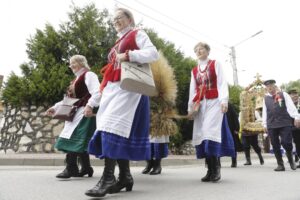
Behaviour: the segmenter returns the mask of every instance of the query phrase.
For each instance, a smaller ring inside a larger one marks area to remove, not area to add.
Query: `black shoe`
[[[111,191],[111,193],[117,193],[121,191],[124,187],[126,190],[127,191],[132,191],[133,186],[134,182],[133,178],[130,172],[129,164],[129,160],[118,159],[117,162],[119,166],[119,175],[118,179],[116,183],[113,187]]]
[[[73,177],[79,177],[79,173],[78,168],[76,169],[77,168],[71,169],[66,168],[63,170],[64,171],[56,175],[56,178],[61,178],[65,179]]]
[[[221,178],[220,168],[221,170],[221,168],[217,157],[213,156],[211,159],[212,167],[212,172],[210,177],[210,181],[214,182],[218,182]]]
[[[156,175],[161,174],[162,168],[160,167],[156,167],[158,168],[154,168],[150,173],[150,175]]]
[[[247,160],[245,164],[244,162],[244,165],[252,165],[251,161],[249,160]]]
[[[293,158],[293,154],[292,151],[286,151],[286,155],[290,164],[290,166],[292,170],[296,170],[297,168],[296,164],[295,163]]]
[[[290,167],[292,170],[296,170],[297,168],[296,164],[293,162],[290,163]]]
[[[285,167],[282,165],[278,165],[277,168],[274,169],[274,171],[285,171]]]
[[[211,178],[211,170],[208,170],[206,175],[202,178],[201,179],[202,182],[210,182]]]
[[[260,164],[263,165],[264,165],[264,160],[261,154],[257,155],[259,156]]]
[[[66,155],[66,160],[65,158],[66,166],[66,167],[63,172],[60,173],[55,176],[58,178],[63,178],[78,177],[79,173],[79,171],[77,163],[78,154],[73,152],[68,152]]]
[[[154,165],[153,163],[153,168],[151,172],[150,171],[150,175],[156,175],[161,174],[162,169],[161,164],[161,159],[157,159],[153,161]]]
[[[150,160],[145,161],[147,162],[147,164],[145,168],[142,172],[142,174],[148,174],[151,170],[153,167],[153,160],[152,159]]]
[[[109,193],[112,193],[112,189],[116,183],[116,181],[114,177],[113,178],[109,180],[108,179],[106,180],[102,175],[102,177],[98,183],[91,189],[86,191],[85,194],[86,195],[92,197],[102,197]]]
[[[127,192],[132,191],[133,186],[134,182],[132,177],[130,174],[130,177],[118,179],[116,183],[111,189],[111,193],[114,194],[112,193],[117,193],[121,191],[121,190],[125,188]]]
[[[207,166],[208,170],[207,169],[207,174],[202,178],[201,179],[202,182],[210,182],[212,171],[212,169],[211,158],[205,158],[205,165]]]
[[[247,162],[243,164],[245,165],[252,165],[251,161],[250,148],[245,148],[244,150],[246,161]]]
[[[273,170],[275,171],[285,171],[284,163],[282,157],[281,152],[279,151],[274,151],[274,154],[277,161],[278,166],[276,166],[278,167]]]
[[[93,168],[91,167],[89,155],[87,152],[81,152],[83,153],[79,153],[79,162],[81,166],[81,170],[79,172],[79,176],[82,177],[86,175],[88,175],[88,177],[92,177],[94,172]]]
[[[102,197],[109,193],[112,193],[112,189],[116,183],[116,180],[114,175],[115,165],[116,161],[112,159],[108,158],[105,158],[104,163],[104,169],[103,174],[99,182],[91,189],[86,191],[85,194],[85,195],[93,197]]]
[[[237,166],[237,161],[236,157],[232,157],[232,161],[231,168],[236,168]]]
[[[81,169],[79,172],[78,176],[81,177],[86,176],[84,175],[88,175],[88,177],[92,177],[94,172],[93,168],[91,167],[90,167],[86,169]]]

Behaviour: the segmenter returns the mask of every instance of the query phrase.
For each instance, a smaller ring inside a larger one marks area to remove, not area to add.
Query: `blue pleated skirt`
[[[93,136],[89,143],[88,149],[89,153],[101,159],[106,157],[113,159],[122,159],[138,161],[141,160],[149,160],[151,157],[151,148],[149,140],[150,118],[150,106],[149,97],[142,95],[135,114],[129,138],[127,138],[111,133],[103,131],[96,131]]]
[[[151,158],[160,159],[164,158],[168,156],[168,143],[151,143]]]
[[[205,158],[214,156],[221,157],[225,156],[234,157],[235,155],[234,141],[232,137],[232,135],[230,131],[226,115],[224,114],[221,131],[221,143],[209,140],[205,140],[199,145],[195,145],[197,159]]]

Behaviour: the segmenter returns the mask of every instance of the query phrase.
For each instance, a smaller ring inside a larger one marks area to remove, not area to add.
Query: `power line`
[[[192,39],[193,39],[198,42],[199,40],[199,39],[190,34],[187,33],[166,23],[161,21],[140,11],[119,1],[117,0],[113,0],[116,2],[126,7],[139,13],[144,16],[153,20],[167,27],[184,35]],[[214,47],[218,50],[223,52],[224,54],[224,50],[217,47]],[[163,16],[164,16],[168,18],[173,20],[173,21],[175,20],[166,15],[162,14]],[[156,12],[160,14],[161,14],[159,11],[154,11]],[[183,24],[180,22],[175,22],[178,23]],[[204,34],[199,33],[202,35]],[[219,41],[218,43],[220,44]],[[144,6],[146,6],[145,4]],[[154,10],[153,8],[152,10]]]
[[[172,29],[185,35],[189,37],[198,41],[199,39],[193,36],[182,31],[167,24],[157,19],[145,14],[146,13],[143,13],[134,8],[127,5],[117,0],[115,0],[115,1],[124,6],[139,13],[144,16],[149,18],[166,26]]]
[[[192,27],[188,26],[182,22],[179,21],[159,11],[137,0],[135,0],[136,2],[145,7],[165,17],[175,22],[176,23],[180,24],[180,25],[193,31],[209,39],[214,42],[220,44],[218,45],[224,46],[224,44],[212,38],[206,34],[200,32]]]

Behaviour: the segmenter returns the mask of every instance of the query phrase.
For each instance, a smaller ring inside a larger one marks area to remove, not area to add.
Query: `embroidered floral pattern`
[[[280,95],[278,91],[275,95],[274,99],[274,103],[278,103],[279,107],[282,107],[282,104],[283,100]]]

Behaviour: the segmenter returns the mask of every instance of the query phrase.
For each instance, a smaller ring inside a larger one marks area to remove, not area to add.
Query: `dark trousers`
[[[276,155],[276,153],[281,154],[280,148],[281,144],[286,151],[287,152],[291,152],[293,148],[292,143],[292,131],[291,127],[283,127],[279,128],[270,128],[268,129],[268,133],[270,137],[274,152]]]
[[[300,129],[298,129],[294,127],[292,130],[293,141],[294,141],[296,148],[296,152],[299,157],[300,155]]]
[[[252,146],[254,150],[257,154],[261,153],[261,149],[258,144],[258,135],[252,135],[248,136],[242,136],[243,146],[244,146],[244,150],[247,151],[247,150],[250,151],[251,146]]]

